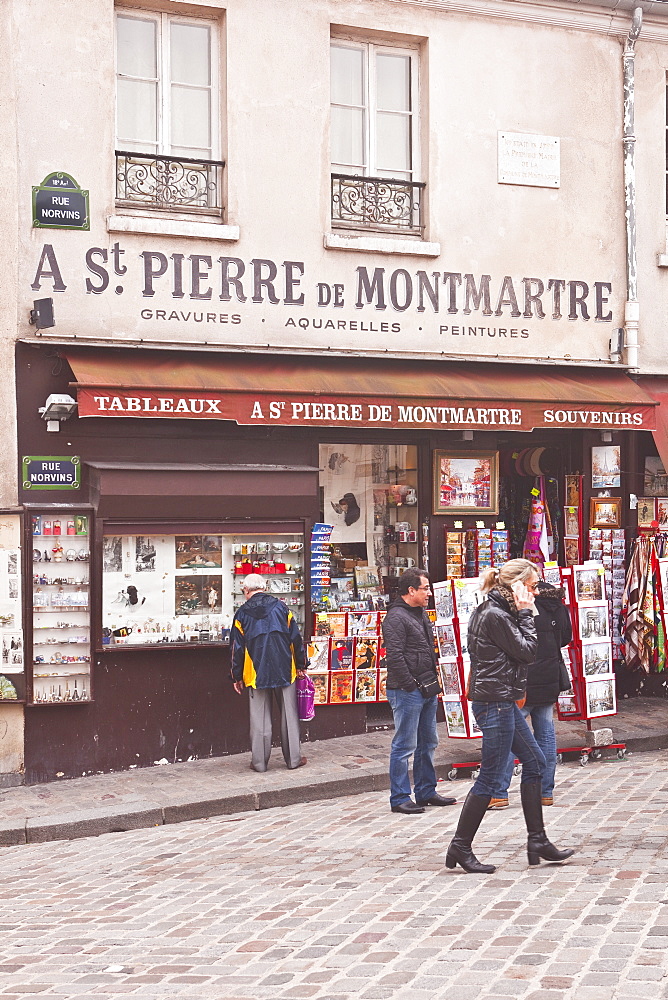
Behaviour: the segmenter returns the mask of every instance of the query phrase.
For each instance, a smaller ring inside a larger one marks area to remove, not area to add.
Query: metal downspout
[[[631,28],[626,40],[623,56],[623,91],[624,95],[623,146],[626,235],[627,267],[627,291],[625,307],[625,336],[624,340],[626,365],[632,370],[638,370],[638,356],[639,304],[637,296],[636,212],[635,165],[635,94],[634,81],[635,59],[635,44],[641,30],[643,13],[641,7],[636,7],[633,13]]]

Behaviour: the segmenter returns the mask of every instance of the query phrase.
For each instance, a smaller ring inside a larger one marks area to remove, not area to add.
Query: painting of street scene
[[[444,700],[443,705],[448,733],[449,737],[466,737],[466,729],[462,706],[460,700],[454,701]]]
[[[590,676],[598,674],[607,674],[612,673],[612,668],[611,647],[609,642],[604,642],[600,643],[585,643],[582,647],[583,668],[585,676]]]
[[[590,718],[616,713],[615,686],[614,678],[606,679],[588,682],[586,686],[587,714]]]
[[[456,453],[441,451],[434,451],[434,482],[435,486],[434,513],[481,513],[494,514],[498,512],[498,452],[462,452]]]
[[[597,567],[592,569],[581,567],[574,567],[574,574],[575,590],[578,603],[588,602],[590,603],[603,601],[604,597],[604,577]]]
[[[454,616],[454,602],[450,580],[433,584],[434,598],[437,622],[451,620]]]

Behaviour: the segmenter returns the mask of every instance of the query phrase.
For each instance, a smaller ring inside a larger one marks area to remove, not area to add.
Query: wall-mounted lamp
[[[39,330],[44,329],[51,328],[55,326],[53,298],[45,298],[33,301],[33,308],[30,312],[29,322]]]
[[[462,440],[467,441],[472,441],[474,437],[474,430],[462,430]]]
[[[58,432],[60,429],[60,422],[69,419],[76,411],[77,407],[77,403],[69,394],[50,394],[47,398],[45,405],[38,408],[38,412],[47,423],[47,432]]]
[[[607,430],[602,430],[600,433],[601,441],[604,443],[612,443],[613,438],[612,436],[612,432]]]
[[[609,357],[611,362],[616,363],[621,362],[622,358],[624,342],[624,328],[617,328],[614,332],[609,341]]]

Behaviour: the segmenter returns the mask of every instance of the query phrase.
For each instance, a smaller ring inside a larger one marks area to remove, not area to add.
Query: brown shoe
[[[541,802],[542,802],[542,806],[552,806],[553,804],[553,797],[542,797]]]
[[[295,769],[299,767],[303,766],[307,764],[307,758],[305,757],[301,757],[299,762],[298,764],[291,767],[288,769]]]
[[[508,798],[492,798],[489,803],[488,810],[497,809],[503,809],[509,807],[509,802]]]

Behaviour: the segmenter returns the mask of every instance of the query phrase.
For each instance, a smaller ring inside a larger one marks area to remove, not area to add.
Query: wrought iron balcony
[[[225,161],[189,159],[179,157],[122,151],[116,151],[116,203],[152,209],[191,212],[220,213],[222,209],[222,175]]]
[[[371,229],[385,231],[422,233],[424,226],[422,218],[422,194],[426,183],[386,178],[331,174],[331,202],[332,224],[338,228]]]

